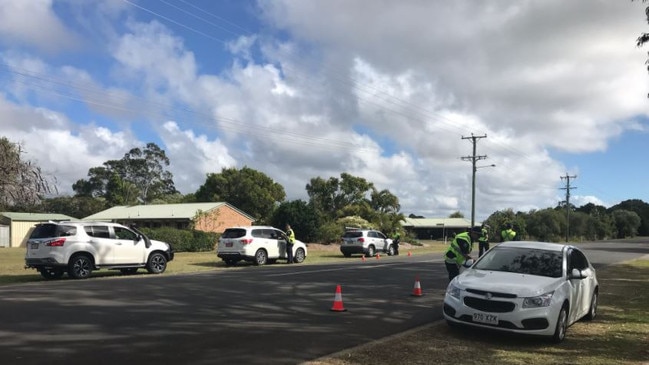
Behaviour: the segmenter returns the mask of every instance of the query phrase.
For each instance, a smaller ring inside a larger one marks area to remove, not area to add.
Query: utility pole
[[[476,156],[476,148],[477,140],[488,137],[486,134],[481,136],[474,136],[472,133],[471,137],[466,137],[462,136],[461,139],[471,139],[473,147],[473,152],[472,156],[465,156],[460,158],[463,160],[472,162],[472,190],[471,213],[471,227],[475,226],[475,184],[477,167],[476,166],[476,162],[479,160],[485,159],[488,157],[485,155]]]
[[[566,242],[570,241],[569,240],[570,217],[570,191],[571,189],[575,189],[578,187],[571,187],[570,184],[570,180],[572,179],[576,179],[577,177],[576,175],[570,176],[566,173],[566,176],[560,176],[561,180],[566,180],[566,186],[563,188],[559,188],[566,191],[566,200],[562,203],[565,203],[566,207],[566,216],[567,220],[566,235]]]

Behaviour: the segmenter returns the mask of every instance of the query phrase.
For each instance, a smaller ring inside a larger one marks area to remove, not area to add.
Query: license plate
[[[30,246],[31,249],[38,249],[38,245],[39,247],[38,243],[31,243]]]
[[[226,242],[225,245],[227,247],[232,247],[233,245],[233,243],[231,242]]]
[[[498,323],[498,316],[490,314],[477,313],[473,313],[473,321],[475,322],[493,325],[497,325]]]

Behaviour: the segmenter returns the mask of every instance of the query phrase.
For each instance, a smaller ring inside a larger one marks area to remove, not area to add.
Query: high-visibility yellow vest
[[[459,241],[465,241],[469,248],[469,253],[473,250],[473,245],[472,240],[468,232],[464,232],[456,235],[455,237],[451,242],[444,256],[447,263],[455,263],[461,266],[465,261],[465,257],[461,250]],[[454,257],[449,257],[448,254],[450,252],[454,253]]]
[[[295,239],[295,235],[293,230],[291,229],[289,229],[286,233],[289,240],[289,243],[294,243]]]
[[[502,241],[511,241],[515,238],[516,234],[516,232],[512,229],[506,229],[501,232]]]

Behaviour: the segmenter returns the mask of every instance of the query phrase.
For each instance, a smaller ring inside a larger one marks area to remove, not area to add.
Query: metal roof
[[[107,220],[128,219],[192,219],[200,212],[204,213],[224,206],[228,206],[248,218],[254,221],[254,218],[224,202],[208,202],[204,203],[165,204],[140,205],[132,206],[116,206],[89,216],[82,219],[84,220],[103,221]]]
[[[405,218],[405,222],[403,224],[404,227],[421,228],[466,228],[471,226],[471,221],[464,218]],[[481,223],[476,222],[477,226]]]
[[[12,212],[0,212],[0,216],[3,216],[13,221],[22,221],[39,222],[51,220],[54,221],[77,221],[78,219],[73,217],[62,214],[52,213],[34,213]]]

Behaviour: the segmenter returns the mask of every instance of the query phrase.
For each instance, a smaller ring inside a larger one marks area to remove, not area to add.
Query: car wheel
[[[262,249],[258,249],[255,254],[255,262],[254,260],[255,265],[265,265],[268,261],[268,257],[266,251]]]
[[[369,257],[373,257],[375,254],[375,250],[374,246],[370,245],[368,248],[367,252],[367,256]]]
[[[41,276],[46,279],[50,280],[53,279],[57,279],[61,278],[64,273],[64,271],[60,269],[44,269],[40,271]]]
[[[598,296],[598,292],[594,291],[592,296],[591,301],[590,307],[588,312],[585,316],[584,319],[590,321],[594,320],[597,314]]]
[[[68,274],[71,278],[78,279],[84,279],[90,276],[94,266],[92,258],[86,254],[77,254],[72,257],[69,262],[68,269]]]
[[[296,263],[300,263],[304,262],[305,258],[305,253],[304,249],[300,248],[298,248],[295,253],[294,258],[294,262]]]
[[[138,270],[138,268],[123,268],[119,271],[124,275],[131,275],[135,274]]]
[[[388,249],[387,255],[388,254],[389,256],[393,256],[395,253],[395,249],[394,245],[390,245]]]
[[[554,334],[552,338],[553,342],[558,343],[562,342],[565,338],[568,325],[568,320],[567,307],[564,305],[561,309],[557,321]]]
[[[163,254],[158,252],[153,252],[155,253],[151,254],[147,263],[146,268],[149,273],[155,274],[159,274],[163,273],[166,269],[167,263],[167,259]]]

